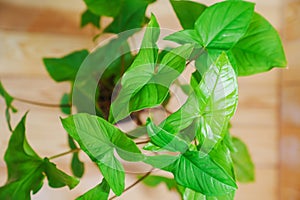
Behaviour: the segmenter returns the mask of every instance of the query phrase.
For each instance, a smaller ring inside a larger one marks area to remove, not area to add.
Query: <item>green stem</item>
[[[146,178],[152,173],[153,169],[151,169],[151,170],[140,178],[135,182],[126,188],[125,189],[123,192],[124,193],[129,190],[142,181]],[[111,200],[112,200],[116,198],[117,196],[116,195],[110,198],[108,199]]]
[[[48,107],[54,107],[58,108],[65,107],[71,107],[71,105],[69,104],[52,104],[40,102],[37,102],[33,101],[20,98],[16,97],[14,97],[14,99],[21,102],[30,104],[39,106]]]
[[[59,154],[49,157],[49,161],[50,160],[60,157],[65,156],[65,155],[73,153],[78,152],[82,149],[78,148],[75,148],[77,149],[73,149]]]

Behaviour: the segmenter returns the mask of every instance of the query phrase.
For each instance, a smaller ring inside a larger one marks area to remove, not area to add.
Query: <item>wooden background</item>
[[[233,134],[242,138],[248,145],[256,166],[256,183],[240,185],[235,199],[242,200],[278,200],[296,200],[300,199],[300,92],[300,62],[297,57],[300,49],[300,0],[257,0],[257,10],[265,16],[277,28],[284,39],[289,65],[287,70],[273,70],[267,73],[239,79],[240,87],[240,98],[238,110],[233,120]],[[85,7],[81,0],[0,0],[0,78],[4,85],[13,96],[44,102],[58,103],[61,95],[69,90],[68,84],[58,84],[49,78],[42,64],[42,57],[60,57],[73,51],[85,48],[92,49],[95,45],[90,38],[97,32],[90,27],[79,29],[80,15]],[[19,114],[13,115],[12,119],[14,126],[26,110],[30,110],[27,127],[27,136],[32,146],[43,156],[51,156],[68,150],[66,142],[66,135],[58,119],[62,115],[58,109],[38,107],[22,103],[15,102],[15,106],[19,109]],[[66,188],[52,190],[45,183],[42,189],[33,199],[41,200],[54,199],[73,199],[100,181],[98,170],[82,153],[82,158],[86,161],[88,169],[78,187],[71,191]],[[164,185],[151,189],[140,185],[125,194],[120,199],[179,199],[175,192],[168,192]],[[178,30],[180,27],[177,21],[172,20],[175,16],[167,0],[160,0],[149,8],[148,13],[152,12],[157,16],[161,27]],[[0,99],[0,157],[3,157],[10,134],[7,129],[4,118],[4,101]],[[70,172],[68,164],[71,160],[68,156],[54,160],[60,168]],[[0,185],[4,184],[6,177],[6,170],[4,160],[0,159]],[[126,184],[132,183],[137,175],[130,174]],[[211,3],[216,1],[205,0],[200,2]]]

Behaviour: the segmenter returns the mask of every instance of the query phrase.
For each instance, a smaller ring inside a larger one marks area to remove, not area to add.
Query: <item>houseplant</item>
[[[280,39],[274,28],[262,17],[254,11],[254,4],[242,1],[226,1],[207,7],[198,3],[187,1],[170,1],[184,30],[168,35],[165,39],[181,44],[174,48],[158,49],[157,42],[161,31],[154,14],[149,19],[145,17],[145,10],[152,1],[129,0],[109,1],[86,1],[88,9],[82,16],[82,25],[92,23],[98,28],[100,18],[104,16],[113,17],[113,22],[103,29],[104,31],[118,35],[92,52],[85,50],[77,51],[61,58],[45,58],[44,63],[51,77],[57,82],[70,81],[72,89],[70,93],[63,96],[61,106],[64,113],[69,114],[79,112],[61,121],[69,135],[70,153],[73,153],[72,166],[74,176],[81,177],[83,173],[83,163],[79,160],[78,152],[82,150],[98,165],[104,178],[101,183],[82,195],[78,199],[107,199],[110,191],[120,196],[126,189],[124,184],[125,174],[120,158],[132,162],[143,162],[173,174],[174,180],[150,175],[152,169],[139,179],[150,185],[158,181],[170,182],[182,195],[182,199],[233,199],[237,181],[249,181],[253,179],[253,165],[244,144],[239,139],[230,137],[229,122],[236,109],[238,97],[237,77],[268,71],[274,67],[284,67],[286,63]],[[0,188],[0,198],[5,199],[30,199],[31,190],[34,194],[41,188],[45,175],[51,187],[61,187],[67,185],[72,189],[78,184],[78,179],[70,176],[59,170],[51,161],[52,157],[41,159],[29,145],[25,137],[25,116],[15,129],[10,126],[10,111],[15,111],[12,102],[15,98],[8,94],[1,84],[1,95],[5,98],[7,106],[7,120],[12,134],[5,157],[8,169],[8,183]],[[152,113],[147,120],[143,121],[140,115],[143,110],[159,106],[166,107],[171,96],[175,96],[170,89],[173,84],[179,85],[186,94],[188,100],[175,112],[171,113],[158,125],[154,123],[156,116]],[[134,53],[128,41],[135,35],[144,24],[148,24],[138,53]],[[186,66],[196,63],[188,84],[182,85],[176,80],[185,70]],[[125,133],[116,126],[130,118],[139,126],[137,130]],[[139,138],[148,134],[148,139],[141,142]],[[136,144],[146,143],[141,151]],[[151,157],[144,151],[155,152]]]

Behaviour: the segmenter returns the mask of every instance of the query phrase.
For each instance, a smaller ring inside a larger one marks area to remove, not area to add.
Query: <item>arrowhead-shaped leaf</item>
[[[188,188],[184,189],[183,200],[234,200],[235,192],[232,192],[226,195],[220,196],[207,196],[200,193],[194,191]]]
[[[129,138],[122,132],[117,128],[102,118],[86,114],[77,114],[62,120],[62,123],[67,132],[77,141],[83,151],[88,154],[93,161],[97,163],[103,175],[116,195],[120,195],[124,189],[124,184],[125,175],[123,167],[121,163],[117,159],[114,154],[114,150],[116,150],[121,158],[130,161],[139,161],[145,159],[134,142]]]
[[[195,29],[200,37],[202,42],[202,46],[207,48],[211,48],[225,50],[229,49],[240,40],[240,39],[246,32],[248,28],[253,15],[254,9],[254,4],[249,2],[239,1],[225,1],[213,5],[207,8],[200,16],[197,20],[195,24]]]
[[[58,82],[67,81],[74,81],[76,77],[76,75],[81,65],[89,53],[87,50],[83,50],[79,51],[76,51],[72,53],[61,58],[45,58],[43,59],[44,65],[45,65],[48,72],[53,79]]]
[[[155,1],[156,0],[122,0],[118,6],[116,6],[118,10],[119,7],[120,8],[118,12],[114,17],[114,19],[112,23],[108,25],[108,27],[104,30],[105,32],[114,33],[118,34],[119,33],[129,30],[137,29],[142,27],[145,23],[147,21],[146,18],[145,13],[147,8],[149,4]],[[115,10],[111,8],[115,8],[116,7],[112,7],[108,10]],[[107,1],[111,2],[113,1],[109,0]]]
[[[101,183],[87,192],[81,196],[75,199],[78,200],[107,200],[109,195],[110,189],[110,188],[106,180],[104,178]]]
[[[77,185],[79,181],[74,178],[69,176],[63,172],[57,169],[53,163],[51,163],[46,157],[44,160],[38,156],[28,143],[25,134],[25,128],[26,114],[17,126],[13,132],[9,142],[9,146],[8,147],[5,154],[5,161],[7,165],[8,172],[8,176],[6,184],[0,188],[0,199],[4,199],[19,200],[19,199],[30,200],[31,199],[30,195],[32,191],[33,194],[39,191],[43,184],[43,180],[46,174],[48,178],[49,184],[50,186],[55,188],[60,187],[67,185],[72,189]]]
[[[95,14],[96,14],[100,16],[102,15],[106,16],[110,16],[114,17],[115,16],[119,13],[121,8],[121,4],[122,0],[113,0],[115,1],[107,0],[96,0],[98,1],[92,0],[84,0],[85,3],[89,10]]]
[[[121,83],[122,87],[117,97],[112,103],[111,107],[109,120],[112,122],[116,122],[128,116],[131,112],[160,105],[168,95],[170,85],[181,73],[184,69],[186,60],[193,50],[193,45],[185,45],[172,50],[164,56],[158,67],[156,66],[158,51],[156,44],[155,44],[159,36],[159,28],[155,18],[152,14],[151,20],[146,30],[142,44],[141,49],[133,63],[123,76]]]
[[[88,9],[82,14],[81,19],[81,27],[83,27],[89,24],[91,24],[95,27],[99,29],[100,29],[100,18],[101,18],[100,16],[95,14]]]
[[[225,53],[222,53],[215,63],[211,65],[207,72],[203,76],[199,86],[194,88],[194,93],[191,94],[184,105],[179,110],[172,114],[160,125],[162,128],[170,133],[175,134],[193,124],[198,128],[197,138],[201,144],[201,150],[207,153],[212,149],[214,145],[218,143],[223,136],[223,132],[228,125],[229,120],[233,115],[236,109],[238,99],[237,82],[235,73]]]
[[[287,63],[285,55],[280,37],[278,33],[275,29],[266,19],[259,15],[256,12],[253,16],[251,23],[246,33],[240,41],[230,50],[231,54],[229,54],[230,57],[235,63],[237,67],[239,76],[245,76],[263,72],[268,71],[275,67],[286,67]]]
[[[246,183],[249,182],[253,182],[255,179],[255,169],[254,164],[252,160],[249,152],[247,148],[246,144],[239,139],[233,136],[232,141],[236,150],[235,152],[231,152],[232,159],[234,164],[234,168],[236,173],[237,180],[240,182]]]
[[[194,28],[194,24],[195,22],[206,8],[206,6],[202,4],[195,2],[187,0],[170,0],[172,6],[180,22],[181,26],[185,29],[192,29]]]
[[[203,156],[200,152],[192,151],[188,151],[182,155],[171,165],[166,168],[166,170],[172,172],[178,184],[189,188],[201,193],[205,195],[213,196],[224,195],[236,190],[237,186],[234,180],[224,169],[214,162],[210,156],[208,155]]]

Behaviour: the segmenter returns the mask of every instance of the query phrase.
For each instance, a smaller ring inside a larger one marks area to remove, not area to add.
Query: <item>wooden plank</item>
[[[236,126],[233,124],[231,131],[232,135],[236,136],[244,141],[247,145],[253,160],[257,169],[267,169],[270,167],[278,167],[279,163],[278,148],[279,144],[278,140],[279,136],[279,131],[274,127],[269,128],[267,127],[262,127],[258,128],[254,126],[246,128],[244,127]]]
[[[78,12],[53,9],[45,7],[46,8],[38,8],[30,6],[23,6],[0,2],[0,29],[7,30],[14,30],[27,32],[44,33],[62,34],[75,35],[87,35],[92,37],[93,30],[91,27],[82,29],[80,27],[80,17],[81,13]]]
[[[25,33],[21,32],[7,31],[0,31],[1,46],[0,49],[0,71],[1,77],[14,74],[15,75],[42,75],[47,74],[43,65],[42,60],[43,57],[61,57],[73,51],[82,49],[86,48],[88,49],[94,46],[94,45],[91,39],[87,37],[77,36],[69,36],[49,34]]]
[[[293,1],[289,0],[289,2],[286,2],[285,5],[284,9],[285,13],[285,24],[284,26],[285,30],[284,34],[285,38],[287,41],[291,41],[296,40],[300,38],[300,29],[299,25],[300,17],[300,11],[299,13],[300,7],[300,2],[299,0],[295,0]]]
[[[299,39],[293,41],[289,41],[285,43],[285,48],[287,56],[288,63],[288,67],[287,69],[283,71],[282,78],[283,84],[288,86],[289,85],[295,85],[299,84],[300,80],[299,78],[300,70],[300,61],[298,57],[300,44],[300,37],[299,35]]]

